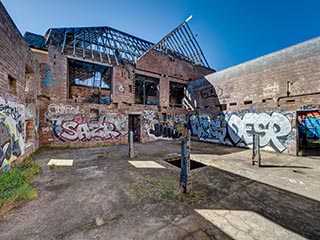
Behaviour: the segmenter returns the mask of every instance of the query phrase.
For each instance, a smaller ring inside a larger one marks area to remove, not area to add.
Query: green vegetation
[[[0,175],[0,208],[9,207],[20,201],[30,199],[37,199],[37,192],[35,188],[31,186],[31,182],[34,176],[38,175],[42,170],[39,164],[32,162],[31,159],[32,155],[20,163],[16,165],[11,169],[5,172]]]

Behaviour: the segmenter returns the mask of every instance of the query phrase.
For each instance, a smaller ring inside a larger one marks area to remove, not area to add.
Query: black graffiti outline
[[[167,124],[155,123],[154,124],[154,129],[150,129],[149,132],[150,134],[155,136],[156,137],[170,138],[175,139],[179,139],[182,135],[182,134],[179,130],[175,129],[173,129],[167,126]]]

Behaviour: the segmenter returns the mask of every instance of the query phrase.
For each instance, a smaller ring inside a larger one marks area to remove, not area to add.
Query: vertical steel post
[[[258,134],[253,134],[253,144],[252,161],[252,165],[255,165],[255,163],[258,163],[259,168],[261,166],[261,162],[260,145],[260,139]]]
[[[180,183],[180,186],[184,194],[191,190],[191,184],[190,165],[190,149],[189,144],[187,140],[183,140],[182,142],[181,149],[181,157],[182,155],[181,162]]]
[[[129,131],[128,134],[128,141],[129,151],[128,155],[129,159],[132,159],[134,157],[134,153],[133,138],[133,131]]]

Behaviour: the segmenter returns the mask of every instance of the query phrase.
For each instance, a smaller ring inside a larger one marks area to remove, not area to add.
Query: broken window
[[[158,105],[159,97],[159,79],[154,78],[146,76],[139,75],[135,75],[135,103],[139,104],[150,105]]]
[[[73,99],[76,102],[82,102],[102,104],[111,104],[111,72],[112,68],[104,65],[90,63],[76,60],[70,59],[68,63],[69,65],[69,97]]]
[[[170,82],[170,98],[169,96],[170,107],[182,107],[182,101],[184,97],[184,89],[187,88],[187,85],[185,84],[174,82]]]

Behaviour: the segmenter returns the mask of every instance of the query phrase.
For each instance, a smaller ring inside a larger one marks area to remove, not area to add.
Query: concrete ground
[[[135,145],[136,156],[130,164],[127,158],[127,145],[85,149],[55,150],[36,155],[35,160],[41,164],[44,170],[34,183],[39,191],[39,199],[26,202],[11,212],[0,224],[0,239],[33,239],[74,239],[78,240],[85,239],[197,239],[320,239],[320,158],[296,157],[266,152],[262,152],[262,164],[260,168],[251,165],[251,150],[197,142],[192,142],[192,159],[203,163],[208,166],[192,170],[193,188],[189,195],[175,195],[179,187],[179,169],[162,159],[172,158],[180,154],[180,142],[165,141]],[[47,163],[52,159],[73,159],[73,165],[62,167],[48,167]]]

